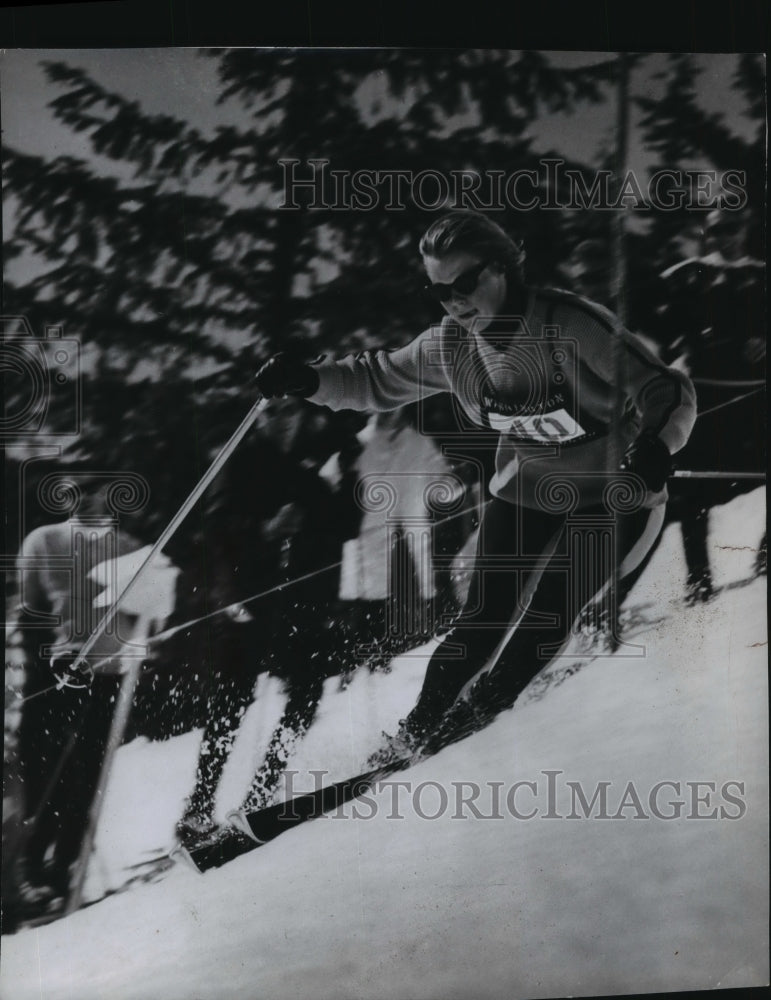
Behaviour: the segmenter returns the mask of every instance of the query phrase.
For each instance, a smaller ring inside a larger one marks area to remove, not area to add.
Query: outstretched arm
[[[325,405],[334,410],[345,409],[388,411],[450,389],[449,379],[442,367],[432,363],[428,352],[432,346],[436,350],[437,342],[432,330],[428,330],[403,348],[390,351],[384,350],[366,351],[329,363],[324,362],[314,367],[319,376],[319,389],[310,397],[313,402]]]
[[[347,409],[381,411],[393,410],[431,395],[450,390],[449,377],[444,368],[431,359],[431,349],[436,350],[438,342],[430,328],[406,346],[392,351],[382,350],[365,351],[333,361],[320,360],[311,364],[299,364],[279,354],[268,361],[258,373],[255,380],[264,396],[293,395],[303,396],[312,402],[334,410]]]

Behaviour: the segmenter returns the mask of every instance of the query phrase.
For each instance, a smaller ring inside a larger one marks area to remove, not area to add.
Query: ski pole
[[[72,671],[76,670],[85,660],[98,640],[113,621],[122,602],[133,589],[145,569],[170,540],[179,526],[225,464],[235,449],[251,427],[255,420],[268,404],[268,399],[261,398],[251,409],[216,457],[207,471],[193,489],[152,547],[145,558],[84,644],[72,665]]]
[[[65,917],[80,907],[83,889],[103,803],[115,754],[123,741],[142,664],[140,658],[134,657],[128,671],[122,678],[118,701],[112,721],[98,782],[90,807],[88,822],[74,871],[64,911]]]
[[[87,828],[76,865],[65,909],[66,916],[79,907],[97,827],[115,753],[123,741],[130,714],[134,693],[139,680],[142,663],[140,658],[134,657],[129,669],[123,678],[95,794],[91,804]],[[73,669],[82,662],[110,621],[114,619],[118,608],[145,568],[168,541],[223,466],[268,403],[263,397],[251,409],[216,457],[207,471],[191,492],[150,550],[148,555],[112,604],[108,612],[85,643],[73,665]]]

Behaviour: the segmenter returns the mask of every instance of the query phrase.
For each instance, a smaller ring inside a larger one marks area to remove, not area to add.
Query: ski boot
[[[190,850],[216,840],[221,831],[220,825],[214,821],[210,814],[187,810],[175,826],[175,832],[181,846]]]
[[[368,758],[367,764],[371,769],[387,766],[393,763],[419,756],[423,740],[407,726],[407,720],[401,719],[396,734],[382,733],[383,739],[383,745]]]

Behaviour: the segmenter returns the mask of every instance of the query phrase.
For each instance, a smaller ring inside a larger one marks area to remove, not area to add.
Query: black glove
[[[634,473],[642,478],[649,490],[657,493],[663,489],[672,471],[672,460],[667,446],[652,432],[648,431],[643,433],[628,447],[621,464],[621,470]]]
[[[311,366],[283,353],[278,353],[272,357],[260,368],[255,377],[260,392],[264,398],[282,397],[288,395],[305,397],[313,395],[319,387],[319,375]]]

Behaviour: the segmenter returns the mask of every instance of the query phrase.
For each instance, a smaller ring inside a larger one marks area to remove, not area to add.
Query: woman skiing
[[[433,222],[418,246],[429,282],[427,289],[447,311],[439,327],[428,329],[401,349],[368,351],[336,360],[304,364],[279,353],[262,366],[255,379],[264,397],[298,395],[333,409],[390,410],[444,391],[453,394],[460,442],[467,441],[471,459],[491,436],[495,442],[495,471],[489,482],[490,499],[483,512],[468,596],[463,610],[430,659],[420,697],[390,747],[394,753],[415,751],[436,735],[454,702],[483,706],[489,714],[508,706],[569,638],[573,621],[593,595],[609,588],[614,564],[624,576],[640,564],[662,529],[672,455],[686,443],[696,416],[694,388],[684,374],[666,367],[605,308],[567,292],[530,288],[524,283],[524,248],[487,217],[473,211],[455,210]],[[578,537],[596,539],[592,551],[577,552]]]

